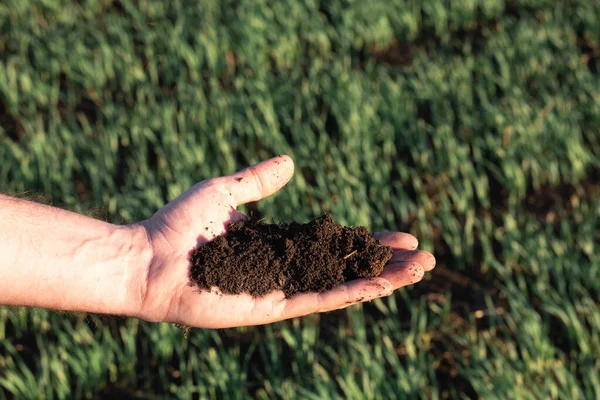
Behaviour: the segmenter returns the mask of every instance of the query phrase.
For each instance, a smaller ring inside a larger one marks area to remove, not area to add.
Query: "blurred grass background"
[[[374,0],[288,1],[214,0],[3,0],[0,4],[0,192],[33,196],[52,204],[119,223],[144,219],[198,180],[227,173],[280,153],[290,154],[297,164],[297,175],[281,193],[251,207],[262,216],[305,221],[327,211],[340,223],[412,232],[438,259],[438,267],[419,285],[398,291],[395,296],[345,310],[257,328],[185,331],[172,325],[23,309],[0,309],[0,399],[15,398],[279,398],[520,398],[533,399],[600,398],[600,274],[598,248],[600,241],[600,2],[596,0]]]

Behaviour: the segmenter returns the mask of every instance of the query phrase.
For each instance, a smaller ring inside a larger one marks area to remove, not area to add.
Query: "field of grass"
[[[282,152],[291,155],[297,166],[296,176],[281,193],[248,208],[262,216],[305,221],[327,211],[343,224],[408,231],[421,238],[421,247],[435,253],[439,266],[421,283],[391,297],[344,310],[256,328],[184,331],[176,326],[97,316],[0,307],[0,398],[114,398],[118,396],[149,398],[372,398],[599,399],[600,391],[600,0],[373,0],[301,0],[293,2],[238,0],[5,0],[0,3],[0,191],[29,197],[122,224],[145,218],[198,180],[227,173]]]

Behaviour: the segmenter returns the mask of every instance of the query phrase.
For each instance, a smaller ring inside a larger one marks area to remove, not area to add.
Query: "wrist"
[[[126,306],[123,315],[130,317],[141,318],[141,315],[146,295],[149,270],[153,256],[153,252],[148,233],[142,222],[130,225],[122,226],[116,226],[116,230],[121,232],[124,236],[123,241],[129,242],[124,261],[124,289],[126,302]]]

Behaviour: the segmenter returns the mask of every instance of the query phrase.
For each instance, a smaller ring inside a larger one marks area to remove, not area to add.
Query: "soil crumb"
[[[248,293],[257,298],[276,290],[282,290],[288,298],[299,292],[324,292],[350,280],[380,275],[386,263],[392,256],[391,248],[380,244],[365,227],[344,227],[334,222],[330,215],[325,215],[305,224],[294,222],[281,224],[265,223],[255,217],[229,224],[226,235],[219,236],[210,242],[193,250],[191,254],[191,281],[201,289],[208,290],[212,287],[217,287],[225,294]]]

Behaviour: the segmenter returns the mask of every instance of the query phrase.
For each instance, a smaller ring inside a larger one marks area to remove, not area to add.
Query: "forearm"
[[[0,305],[16,305],[40,307],[60,310],[94,312],[135,316],[142,300],[146,268],[149,258],[144,231],[135,227],[118,226],[63,210],[0,195]]]

